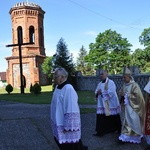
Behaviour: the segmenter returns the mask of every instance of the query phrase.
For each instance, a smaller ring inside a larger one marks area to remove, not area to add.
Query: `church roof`
[[[41,7],[37,4],[32,2],[18,2],[20,3],[16,3],[12,8],[14,8],[24,6],[37,7]]]

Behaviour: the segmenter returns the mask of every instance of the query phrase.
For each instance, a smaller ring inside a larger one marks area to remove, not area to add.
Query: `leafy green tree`
[[[79,54],[77,58],[77,64],[76,62],[77,66],[76,65],[77,70],[78,70],[82,72],[82,75],[93,75],[94,73],[94,69],[90,64],[85,61],[85,57],[87,56],[87,52],[85,48],[83,47],[85,46],[82,46],[79,52]]]
[[[141,73],[145,73],[149,72],[150,68],[149,69],[150,56],[149,51],[150,53],[149,48],[141,49],[140,49],[139,48],[135,50],[131,56],[132,57],[132,61],[131,62],[132,66],[138,66],[139,70],[140,68]]]
[[[65,42],[63,38],[59,38],[61,39],[59,40],[57,45],[56,54],[54,56],[53,61],[54,69],[58,67],[62,67],[65,68],[68,73],[68,80],[73,84],[72,76],[75,75],[75,64],[73,62],[72,56],[69,52],[68,47],[67,49],[67,44]]]
[[[139,42],[146,47],[149,47],[150,45],[150,27],[145,29],[144,30],[140,36],[139,38]]]
[[[150,46],[149,46],[144,49],[145,54],[145,58],[147,62],[150,62]]]
[[[89,46],[90,49],[88,57],[86,58],[88,62],[91,62],[95,67],[95,69],[108,69],[110,73],[119,73],[122,71],[122,67],[130,64],[131,57],[130,56],[130,48],[132,45],[130,44],[126,38],[122,38],[120,33],[119,35],[116,31],[113,31],[110,29],[102,33],[99,33],[97,37],[96,36],[96,41],[95,43],[91,43]]]
[[[149,72],[150,68],[149,69],[150,55],[150,27],[145,29],[144,30],[140,36],[139,39],[140,43],[145,46],[144,50],[143,51],[143,56],[142,54],[143,58],[143,63],[141,67],[141,70],[143,67],[143,70],[141,71],[145,72]]]
[[[104,49],[102,48],[99,42],[99,36],[101,36],[101,33],[96,39],[96,43],[91,43],[89,46],[89,54],[85,57],[87,58],[85,58],[87,62],[92,64],[94,67],[95,65],[95,69],[103,68],[103,66],[106,62],[107,63],[106,59],[108,55],[108,52]]]
[[[150,73],[150,62],[147,62],[145,65],[145,69],[146,67],[145,71],[146,73]]]
[[[48,77],[52,77],[52,68],[53,70],[52,61],[53,57],[51,56],[48,57],[48,55],[44,60],[44,62],[42,64],[42,69],[44,73],[48,75]]]
[[[114,50],[109,53],[109,62],[108,69],[110,73],[115,74],[122,73],[122,68],[125,66],[130,66],[131,64],[131,56],[129,50],[125,49],[123,50]]]
[[[132,61],[131,62],[132,66],[138,66],[138,68],[139,68],[141,72],[145,72],[145,67],[144,67],[146,62],[145,57],[145,51],[141,49],[139,49],[139,48],[135,50],[131,56],[132,57]]]

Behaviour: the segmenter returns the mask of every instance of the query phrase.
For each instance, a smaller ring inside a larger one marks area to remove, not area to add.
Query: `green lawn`
[[[42,88],[41,94],[37,95],[36,95],[32,93],[31,94],[29,89],[25,89],[25,93],[23,94],[20,93],[20,89],[14,89],[12,93],[11,91],[11,94],[8,94],[5,90],[4,88],[0,88],[0,100],[7,100],[9,101],[20,102],[34,104],[49,104],[51,102],[52,94],[53,94],[52,90],[52,86],[44,86],[40,87]],[[94,99],[94,92],[92,91],[77,91],[79,99],[79,104],[96,104],[95,100]]]
[[[30,91],[29,89],[25,89],[25,93],[23,94],[20,93],[20,89],[14,89],[12,93],[10,94],[7,93],[4,88],[0,88],[0,100],[4,100],[16,102],[19,102],[33,104],[50,104],[51,102],[53,92],[52,91],[52,86],[42,86],[41,94],[37,95],[30,93]],[[95,100],[94,99],[94,92],[92,91],[77,91],[78,96],[79,104],[96,104]],[[93,108],[81,108],[80,110],[82,114],[89,113],[94,113],[97,111]]]
[[[80,108],[80,113],[83,114],[92,113],[96,113],[96,109],[94,108]]]

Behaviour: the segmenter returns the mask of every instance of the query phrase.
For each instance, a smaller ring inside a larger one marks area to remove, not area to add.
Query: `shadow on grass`
[[[19,93],[9,93],[11,94],[4,93],[0,93],[0,100],[6,100],[8,101],[19,102],[33,104],[50,104],[51,102],[52,97],[53,93],[53,91],[42,91],[40,94],[36,95],[34,93],[30,93],[28,92],[23,94]],[[81,104],[88,104],[95,105],[96,103],[94,99],[94,95],[93,91],[77,91],[78,97],[78,103]]]
[[[51,91],[49,92],[41,92],[40,94],[36,95],[33,93],[26,93],[22,94],[20,93],[16,93],[6,94],[6,93],[4,94],[0,94],[0,100],[4,100],[8,101],[19,102],[33,104],[48,104],[50,103],[52,98],[52,94],[53,92]]]
[[[51,91],[49,92],[41,92],[40,94],[36,95],[33,93],[23,93],[25,94],[17,93],[13,93],[9,94],[3,93],[5,94],[0,94],[0,100],[3,100],[13,102],[17,102],[31,104],[50,104],[51,102],[53,92]],[[89,97],[89,92],[86,93],[85,90],[82,94],[81,90],[78,95],[79,95],[79,105],[81,101],[81,105],[82,104],[95,104],[95,102],[93,103],[92,101],[94,100],[91,98],[89,98],[90,96]],[[94,113],[96,112],[96,109],[94,108],[80,108],[80,110],[81,114]],[[86,97],[88,95],[88,96],[88,101]],[[85,95],[83,94],[86,94],[86,96]]]

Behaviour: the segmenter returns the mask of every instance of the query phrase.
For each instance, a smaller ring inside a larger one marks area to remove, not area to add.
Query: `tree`
[[[53,60],[54,68],[61,67],[65,68],[68,73],[68,80],[73,84],[72,82],[74,81],[70,78],[74,75],[75,75],[75,66],[73,62],[72,56],[69,52],[68,47],[67,49],[67,44],[65,42],[63,38],[59,38],[61,39],[59,40],[57,45],[56,54],[54,56]]]
[[[145,67],[144,67],[146,63],[145,55],[145,51],[141,49],[139,49],[139,48],[135,50],[131,56],[132,56],[132,61],[131,62],[132,66],[138,66],[138,68],[139,68],[141,72],[145,72]]]
[[[122,71],[122,67],[124,66],[128,66],[130,63],[131,58],[130,55],[130,48],[132,45],[128,42],[126,38],[122,38],[121,35],[122,34],[119,34],[115,31],[113,31],[110,29],[102,33],[99,33],[97,37],[96,38],[96,42],[89,45],[90,49],[89,54],[87,58],[87,61],[92,63],[95,67],[95,69],[107,69],[112,73],[119,73]]]
[[[139,39],[140,43],[145,46],[145,50],[144,48],[143,53],[142,57],[143,55],[143,61],[144,59],[143,63],[144,64],[140,67],[145,69],[142,70],[145,72],[149,72],[150,68],[149,66],[150,66],[149,64],[150,60],[150,27],[145,29],[144,30],[140,36]]]
[[[140,36],[139,38],[139,42],[143,45],[147,47],[149,47],[150,45],[150,27],[145,29],[144,30]]]
[[[109,60],[109,64],[108,69],[110,73],[115,74],[122,73],[122,68],[125,66],[130,66],[131,64],[131,57],[130,53],[128,49],[123,49],[125,50],[112,50],[109,54],[109,58],[108,56]]]
[[[48,77],[51,77],[52,75],[52,70],[53,66],[52,65],[52,61],[53,57],[51,56],[48,57],[48,55],[44,60],[43,64],[42,65],[42,69],[44,73],[48,75]]]
[[[145,65],[145,69],[146,67],[145,71],[146,73],[150,73],[150,62],[147,62]]]
[[[145,54],[145,58],[147,62],[150,62],[150,46],[149,46],[144,49]]]
[[[94,70],[92,66],[91,68],[91,65],[85,61],[85,57],[87,56],[87,52],[85,48],[83,47],[85,46],[82,46],[79,52],[79,56],[77,57],[77,61],[76,65],[77,63],[76,69],[77,67],[77,70],[81,71],[83,75],[93,75],[94,74]]]

